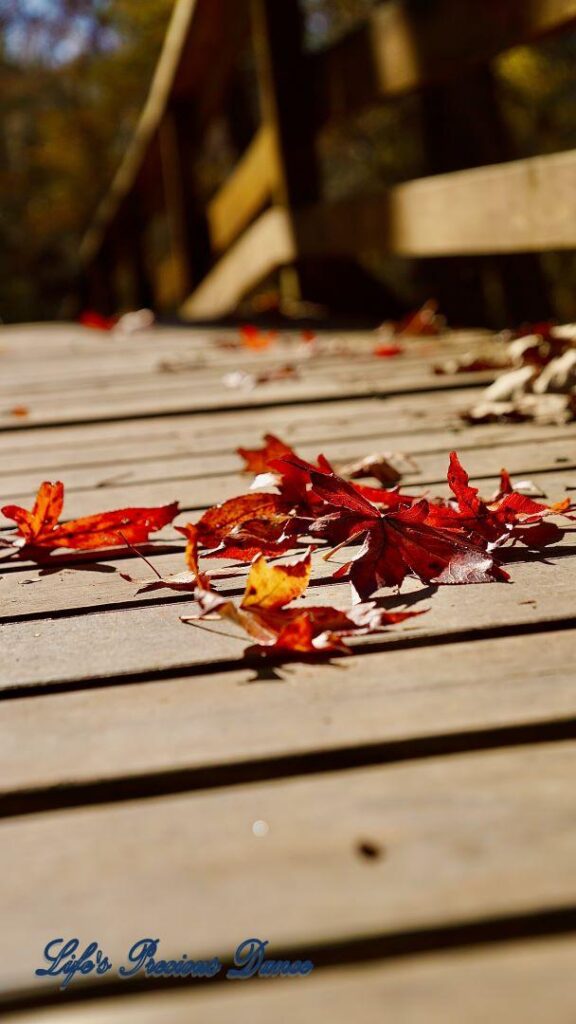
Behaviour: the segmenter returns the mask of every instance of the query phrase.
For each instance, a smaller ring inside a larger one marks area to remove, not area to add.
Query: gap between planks
[[[455,652],[450,645],[372,653],[336,664],[317,665],[294,663],[273,669],[240,667],[191,679],[186,676],[122,686],[103,694],[91,688],[5,704],[0,729],[0,816],[42,813],[59,808],[140,799],[199,789],[228,787],[297,775],[318,774],[368,765],[429,758],[576,737],[576,680],[571,668],[576,633],[571,629],[549,634],[546,660],[542,658],[542,637],[536,634],[461,643]],[[478,662],[492,666],[487,677],[477,674]]]
[[[303,380],[298,390],[275,384],[270,385],[262,392],[253,392],[243,396],[235,390],[225,394],[222,388],[211,398],[192,400],[185,394],[159,398],[154,407],[127,394],[116,407],[104,401],[92,403],[88,414],[85,402],[65,412],[60,405],[54,413],[36,417],[32,408],[27,420],[16,420],[10,416],[0,417],[0,433],[24,432],[39,427],[60,427],[75,426],[102,421],[120,423],[134,418],[156,420],[177,415],[198,415],[223,411],[241,412],[247,409],[271,409],[280,405],[298,407],[312,404],[325,405],[345,399],[395,397],[403,395],[443,393],[468,387],[481,389],[492,378],[476,374],[463,374],[453,378],[428,378],[410,383],[399,381],[387,387],[368,380],[346,386],[344,382],[336,380],[317,385]]]
[[[238,471],[194,477],[187,470],[187,460],[183,459],[178,477],[173,469],[165,478],[128,481],[107,487],[97,487],[77,471],[76,479],[85,480],[84,485],[67,486],[64,511],[67,519],[91,514],[106,508],[121,508],[127,506],[153,506],[179,501],[183,512],[197,512],[247,492],[252,480]],[[463,462],[472,480],[483,485],[487,496],[499,486],[497,474],[504,464],[514,477],[531,477],[554,502],[563,498],[576,486],[576,447],[554,438],[535,445],[521,443],[502,450],[501,455],[493,447],[485,446],[466,450]],[[406,474],[402,482],[403,489],[433,488],[441,495],[447,493],[446,474],[449,462],[447,450],[441,454],[435,452],[418,454],[419,472]],[[42,477],[32,477],[24,490],[3,490],[3,501],[31,507]],[[347,448],[337,450],[362,455],[365,451],[364,445],[354,442]],[[0,529],[12,528],[11,521],[0,515]],[[331,452],[331,446],[326,446],[327,453]],[[164,464],[159,462],[159,472]]]
[[[553,934],[542,939],[542,920],[531,919],[535,933],[528,939],[514,935],[513,921],[499,921],[499,933],[490,946],[489,928],[461,931],[461,946],[450,945],[448,933],[444,937],[444,948],[409,953],[378,961],[367,947],[365,960],[318,967],[304,983],[279,979],[265,988],[256,980],[252,986],[217,985],[162,991],[162,983],[149,979],[140,985],[140,994],[118,988],[116,996],[68,989],[65,1006],[59,993],[48,995],[45,1003],[35,1004],[34,996],[13,1002],[12,1011],[7,1006],[4,1024],[147,1024],[189,1024],[194,1019],[210,1024],[233,1020],[238,1024],[292,1024],[295,1020],[307,1024],[328,1019],[333,1024],[348,1024],[352,1020],[367,1024],[382,1024],[383,1006],[391,1019],[407,1024],[482,1024],[500,1019],[505,1005],[507,1024],[572,1024],[576,1015],[576,982],[573,966],[576,955],[576,938],[572,935]],[[560,915],[555,919],[559,932],[563,931]]]
[[[117,483],[127,486],[165,479],[204,479],[226,475],[241,476],[247,488],[252,484],[252,476],[242,473],[243,462],[233,441],[228,449],[198,452],[199,442],[192,438],[184,442],[171,439],[143,446],[137,443],[104,447],[90,458],[81,450],[68,452],[71,462],[56,463],[52,452],[43,463],[36,454],[33,467],[22,466],[22,453],[7,460],[4,455],[0,478],[1,495],[17,494],[26,486],[36,489],[40,472],[65,476],[67,490],[94,488],[105,490]],[[459,452],[494,451],[493,474],[499,467],[497,457],[509,460],[509,453],[523,446],[530,448],[543,446],[544,453],[550,451],[550,462],[557,465],[576,461],[576,427],[568,425],[539,428],[532,423],[519,427],[493,424],[478,427],[473,430],[423,430],[419,432],[399,433],[392,438],[381,426],[347,431],[345,436],[295,442],[297,453],[312,461],[322,452],[333,461],[336,469],[345,462],[376,452],[396,451],[414,457],[419,469],[404,473],[403,486],[413,486],[423,474],[430,473],[429,462],[435,456],[448,457],[448,452],[456,447]],[[242,447],[261,447],[264,432],[242,435]],[[536,468],[544,458],[538,450]],[[238,443],[239,431],[234,437]],[[419,464],[425,458],[424,468]]]
[[[432,948],[452,933],[452,943],[465,944],[466,933],[496,940],[510,927],[514,935],[571,928],[576,925],[576,838],[567,826],[573,807],[572,779],[576,765],[576,742],[563,742],[407,763],[177,796],[129,804],[68,810],[0,824],[0,863],[6,891],[5,910],[13,922],[10,934],[0,936],[1,981],[5,992],[25,989],[56,916],[63,934],[96,934],[113,960],[121,960],[136,934],[148,934],[153,919],[156,934],[166,936],[164,956],[179,957],[184,949],[196,956],[224,954],[249,933],[266,936],[276,949],[296,948],[326,963],[372,948],[381,955]],[[382,854],[369,864],[357,851],[360,841],[371,840]],[[264,819],[271,828],[264,841],[254,837],[252,823]],[[291,875],[298,863],[298,886],[278,884]],[[178,844],[166,841],[177,834]]]

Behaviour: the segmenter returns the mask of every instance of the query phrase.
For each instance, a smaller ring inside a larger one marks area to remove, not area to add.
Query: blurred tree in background
[[[174,0],[0,0],[0,117],[3,129],[0,144],[0,317],[5,320],[27,320],[58,316],[62,299],[76,275],[79,240],[98,201],[107,188],[141,109],[163,39]]]

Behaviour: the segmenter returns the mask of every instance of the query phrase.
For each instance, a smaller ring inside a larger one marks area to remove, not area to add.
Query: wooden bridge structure
[[[367,304],[367,293],[354,289],[362,253],[425,261],[424,280],[456,323],[479,322],[479,315],[516,322],[532,317],[533,294],[546,288],[532,255],[549,250],[573,249],[576,242],[576,153],[570,151],[516,160],[494,102],[490,61],[511,47],[568,29],[576,20],[575,0],[434,0],[386,0],[356,30],[318,53],[303,48],[303,16],[297,0],[178,0],[147,102],[125,158],[84,241],[85,303],[109,311],[146,305],[196,319],[227,315],[264,282],[273,282],[285,307],[301,298],[330,303]],[[337,203],[325,200],[317,146],[326,126],[345,125],[354,114],[418,93],[421,97],[427,175],[384,190],[345,196]],[[216,124],[227,134],[227,158],[207,185],[200,161]],[[455,256],[474,261],[457,279]],[[379,297],[382,316],[392,311],[383,294]]]

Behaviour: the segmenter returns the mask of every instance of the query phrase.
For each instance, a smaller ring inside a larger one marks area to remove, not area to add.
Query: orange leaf
[[[44,536],[48,536],[55,528],[63,508],[64,485],[60,482],[52,483],[44,481],[39,488],[34,506],[31,512],[19,506],[6,506],[1,509],[2,513],[6,518],[14,520],[18,526],[18,531],[28,545],[41,543]]]
[[[272,331],[264,332],[254,325],[247,324],[240,328],[240,333],[244,346],[251,350],[257,351],[267,349],[277,337],[277,331]]]
[[[241,604],[242,609],[256,608],[270,610],[282,608],[291,601],[301,596],[305,591],[309,582],[311,571],[311,556],[309,551],[305,558],[291,564],[276,566],[270,566],[264,557],[260,556],[252,565],[249,573],[245,591]]]
[[[264,447],[260,449],[246,449],[241,447],[237,448],[237,452],[245,462],[244,473],[251,473],[255,475],[266,472],[269,467],[271,460],[294,455],[295,453],[291,447],[273,434],[266,434],[264,437]]]
[[[139,543],[147,541],[149,534],[170,523],[178,513],[178,503],[152,508],[133,507],[92,515],[57,525],[63,508],[64,488],[62,483],[44,482],[39,489],[32,512],[19,506],[6,506],[1,509],[3,515],[17,523],[19,533],[27,547],[49,550],[61,547],[86,550],[107,546],[119,546],[125,543]]]
[[[149,534],[172,522],[179,510],[177,501],[169,505],[151,508],[126,508],[105,513],[97,514],[68,522],[58,528],[48,538],[51,547],[63,547],[86,550],[102,547],[122,545],[126,542],[137,544],[148,540]]]
[[[270,567],[262,555],[253,563],[248,578],[245,593],[239,606],[229,599],[199,587],[194,594],[201,608],[200,616],[182,618],[183,623],[216,615],[239,626],[257,642],[254,651],[258,653],[308,653],[348,651],[343,637],[379,632],[387,626],[418,615],[423,612],[388,612],[375,608],[374,603],[361,604],[345,612],[328,606],[289,608],[287,604],[304,593],[310,577],[311,556],[309,551],[305,558],[288,565]]]

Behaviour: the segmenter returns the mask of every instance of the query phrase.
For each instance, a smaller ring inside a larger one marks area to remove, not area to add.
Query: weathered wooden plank
[[[150,603],[131,609],[104,610],[86,606],[84,613],[4,623],[0,628],[0,636],[10,656],[0,667],[0,688],[9,689],[49,685],[56,686],[135,674],[195,670],[202,666],[227,665],[239,658],[248,642],[226,624],[182,625],[178,615],[193,612],[193,601],[173,602],[160,599],[160,603]],[[401,595],[388,601],[389,608],[407,604],[429,609],[425,615],[409,621],[386,634],[358,639],[357,645],[367,649],[389,645],[437,642],[439,637],[462,640],[504,632],[512,633],[550,629],[572,620],[576,609],[573,583],[574,567],[574,546],[567,542],[546,553],[547,565],[534,556],[512,553],[513,584],[441,587],[433,595],[416,580],[407,582]],[[351,591],[347,582],[311,585],[303,603],[324,603],[349,608]],[[66,587],[66,575],[58,586]]]
[[[269,125],[262,125],[232,174],[209,204],[207,216],[212,244],[217,252],[223,251],[233,242],[252,219],[263,207],[270,198],[279,174],[277,163],[278,157],[274,133]]]
[[[507,1024],[540,1024],[544,1020],[558,1024],[572,1024],[576,1013],[576,983],[573,969],[576,941],[572,935],[505,944],[488,948],[442,952],[408,960],[336,967],[315,972],[302,983],[277,979],[272,986],[258,984],[236,987],[233,983],[206,989],[148,993],[94,1002],[4,1016],[5,1024],[109,1024],[111,1020],[118,1024],[188,1024],[195,1016],[205,1024],[217,1024],[232,1019],[239,1024],[268,1024],[272,1020],[285,1024],[297,1020],[305,1022],[328,1020],[333,1024],[347,1024],[351,1019],[363,1024],[381,1024],[383,1012],[404,1024],[446,1024],[465,1020],[470,1024],[482,1024],[499,1019],[505,1006]]]
[[[419,179],[396,186],[385,195],[355,199],[306,211],[297,219],[302,250],[313,255],[325,252],[348,254],[375,247],[406,257],[429,257],[454,255],[526,252],[572,248],[576,245],[576,210],[573,187],[576,174],[576,150]],[[354,233],[348,229],[353,222]]]
[[[200,509],[246,492],[250,486],[250,478],[232,470],[233,465],[241,465],[234,457],[214,455],[204,463],[200,462],[196,477],[193,460],[188,457],[138,463],[131,466],[114,465],[67,470],[62,474],[67,490],[65,513],[70,519],[109,508],[153,505],[179,500],[183,509]],[[555,472],[561,467],[568,473],[576,471],[576,445],[572,436],[564,440],[552,439],[534,444],[519,444],[500,449],[491,446],[468,449],[463,453],[463,461],[471,476],[478,480],[492,480],[504,462],[510,472],[520,477],[545,475],[543,487],[557,501],[565,496],[564,490],[573,480],[562,478],[557,484]],[[417,458],[418,471],[406,474],[403,484],[404,488],[432,486],[444,494],[449,451],[444,450],[418,453]],[[28,506],[33,499],[40,481],[36,473],[0,478],[2,501]],[[370,453],[372,449],[361,441],[323,445],[326,455],[344,459]],[[304,456],[316,457],[317,447],[303,445],[299,447]],[[0,514],[0,527],[6,527],[12,524]],[[493,492],[493,484],[485,484],[486,496]]]
[[[336,772],[324,777],[242,787],[219,791],[38,816],[0,825],[0,864],[4,885],[4,914],[12,926],[0,936],[1,979],[3,991],[26,988],[41,993],[43,982],[32,978],[48,936],[95,936],[114,962],[123,962],[135,938],[153,933],[161,938],[165,957],[228,955],[244,937],[256,935],[270,939],[271,948],[297,947],[312,957],[318,944],[410,930],[441,928],[473,920],[532,913],[574,904],[576,897],[576,832],[569,824],[573,810],[573,777],[576,766],[576,744],[565,742],[504,751],[429,759],[423,763]],[[358,854],[359,843],[369,840],[382,852],[370,861]],[[254,835],[253,823],[267,822],[267,835]]]
[[[17,562],[0,564],[0,622],[13,621],[55,613],[96,610],[100,608],[136,605],[177,596],[175,592],[136,594],[138,584],[132,584],[121,577],[122,572],[139,580],[149,579],[154,573],[144,562],[123,549],[119,555],[110,549],[104,554],[63,552],[55,557],[43,568],[27,561],[20,567]],[[146,556],[160,573],[166,575],[186,572],[182,539],[173,532],[168,542],[158,545],[157,554],[153,545],[146,545]],[[245,567],[227,567],[226,563],[215,559],[205,559],[202,567],[216,570],[221,588],[237,593],[244,588]],[[325,568],[325,563],[319,561],[318,569]],[[186,601],[185,593],[179,596]]]
[[[34,371],[19,365],[12,366],[10,373],[4,373],[0,385],[0,398],[3,403],[15,395],[41,398],[47,393],[68,390],[89,393],[103,387],[112,393],[125,391],[128,384],[141,390],[150,390],[151,386],[169,390],[184,383],[194,385],[200,381],[206,386],[221,386],[223,374],[234,370],[255,374],[290,365],[309,378],[329,375],[339,377],[362,370],[386,376],[392,371],[402,377],[435,367],[437,361],[471,352],[483,356],[504,356],[503,344],[488,343],[481,337],[471,338],[469,342],[420,340],[402,344],[400,355],[393,360],[374,357],[374,349],[380,342],[375,334],[363,348],[352,337],[339,341],[335,338],[327,338],[317,350],[301,342],[276,341],[266,350],[255,352],[242,348],[215,354],[208,349],[206,353],[170,348],[147,352],[134,351],[121,358],[103,353],[92,358],[55,360],[45,365],[39,353]]]
[[[9,467],[8,458],[21,458],[27,462],[37,455],[53,455],[53,460],[64,465],[67,459],[75,459],[74,453],[86,451],[87,458],[102,447],[113,445],[118,453],[131,443],[145,453],[149,442],[197,442],[207,451],[226,451],[232,448],[231,437],[236,434],[250,444],[259,442],[265,431],[276,431],[295,444],[305,440],[317,442],[332,436],[362,436],[376,427],[388,435],[455,427],[461,432],[464,428],[457,411],[465,408],[477,398],[477,390],[464,388],[444,393],[441,402],[430,402],[428,394],[405,395],[400,397],[371,397],[330,402],[323,407],[310,404],[238,409],[233,411],[221,410],[217,413],[167,416],[155,419],[137,418],[122,421],[70,424],[58,427],[30,427],[26,430],[0,431],[0,468]]]
[[[25,347],[18,357],[11,353],[2,355],[2,391],[10,395],[16,386],[42,392],[50,386],[89,387],[90,383],[111,386],[132,381],[138,384],[153,380],[166,385],[183,378],[199,376],[206,380],[220,381],[223,373],[235,369],[257,372],[289,363],[298,366],[310,374],[355,369],[357,365],[374,368],[379,373],[399,372],[430,365],[435,361],[471,352],[485,357],[505,355],[505,344],[488,340],[479,332],[471,332],[466,336],[445,335],[439,338],[401,339],[400,350],[394,360],[375,357],[375,349],[383,340],[379,333],[320,337],[316,346],[304,342],[298,334],[278,335],[265,349],[254,351],[240,344],[236,335],[206,337],[203,346],[176,345],[172,342],[148,348],[134,343],[123,351],[110,335],[105,335],[99,346],[88,350],[80,357],[74,353],[55,353],[47,362],[41,350],[28,351]],[[383,341],[393,340],[386,334]],[[96,331],[99,341],[103,334]]]
[[[201,388],[193,394],[184,385],[175,392],[167,393],[152,389],[149,395],[134,395],[128,390],[119,395],[95,394],[89,401],[86,396],[70,397],[67,392],[65,402],[54,401],[41,409],[33,404],[25,420],[17,418],[7,410],[0,411],[0,429],[16,430],[33,426],[131,419],[135,417],[156,417],[168,415],[207,412],[229,409],[265,407],[290,403],[329,402],[357,397],[362,398],[456,389],[488,383],[493,375],[465,374],[437,379],[424,369],[419,377],[377,379],[368,372],[351,381],[339,377],[295,380],[288,378],[284,381],[268,383],[251,391],[241,388],[217,388],[205,394]]]
[[[90,404],[105,397],[111,409],[124,399],[138,397],[143,401],[178,396],[183,400],[188,395],[192,401],[204,395],[216,398],[226,395],[228,374],[221,367],[208,370],[193,370],[165,373],[160,370],[121,379],[109,378],[104,381],[87,381],[77,388],[73,382],[57,382],[49,389],[27,391],[26,386],[16,384],[0,395],[0,409],[3,415],[10,414],[10,403],[26,399],[29,403],[29,413],[38,415],[63,403],[77,405],[81,403]],[[391,378],[405,390],[413,381],[420,386],[424,381],[437,390],[454,385],[456,379],[453,375],[433,376],[430,358],[422,354],[418,360],[408,361],[400,360],[393,373],[386,361],[369,358],[348,359],[324,364],[313,361],[285,361],[277,356],[269,366],[245,368],[242,359],[226,368],[233,373],[250,373],[254,376],[291,366],[295,375],[286,379],[286,384],[297,400],[301,383],[308,385],[339,382],[344,390],[355,384],[389,384]],[[235,388],[236,394],[250,396],[253,390],[267,390],[269,384],[265,380],[260,384],[240,384]],[[471,382],[478,385],[490,383],[494,376],[494,371],[484,371],[466,375]]]
[[[354,353],[353,349],[342,357],[308,358],[300,352],[282,349],[261,360],[250,360],[242,355],[234,356],[218,365],[203,366],[200,359],[187,360],[170,353],[157,359],[156,365],[140,369],[135,365],[117,373],[108,367],[103,377],[97,367],[87,368],[82,377],[67,378],[59,371],[31,381],[19,372],[9,381],[0,386],[0,407],[26,399],[28,406],[48,403],[79,396],[89,401],[103,392],[110,397],[128,393],[132,394],[169,393],[179,389],[193,393],[199,390],[222,392],[225,387],[225,379],[231,371],[251,374],[255,377],[289,365],[301,377],[309,381],[320,379],[357,380],[369,374],[379,380],[389,378],[391,371],[389,363],[370,354]],[[434,364],[455,354],[460,354],[461,350],[429,351],[423,346],[420,352],[398,358],[393,375],[402,381],[412,377],[419,379],[427,372],[432,373]],[[484,371],[474,376],[479,383],[493,379],[494,372]],[[434,374],[436,388],[442,388],[443,379]],[[453,384],[452,375],[446,375],[448,384]]]
[[[18,807],[18,793],[38,791],[38,805],[58,806],[65,787],[79,787],[77,801],[81,803],[84,784],[110,784],[100,796],[104,802],[114,795],[115,780],[130,780],[144,795],[154,784],[152,776],[169,791],[171,773],[189,773],[188,788],[202,788],[213,777],[226,785],[246,780],[246,772],[254,778],[309,771],[328,754],[332,769],[344,764],[408,758],[451,749],[456,736],[473,745],[475,735],[497,738],[506,746],[515,729],[575,719],[576,711],[576,680],[572,667],[575,633],[570,630],[547,634],[544,652],[542,635],[514,636],[405,650],[365,653],[336,664],[293,664],[267,676],[242,665],[222,673],[119,686],[102,691],[88,689],[6,702],[0,721],[0,797],[12,794],[11,806]],[[291,759],[289,768],[282,768],[282,759]],[[479,674],[478,665],[490,666]]]
[[[262,279],[280,267],[293,261],[296,255],[289,219],[285,211],[276,206],[262,214],[226,253],[181,307],[180,314],[186,318],[218,317],[232,311],[245,293]]]
[[[207,367],[230,362],[231,356],[261,364],[274,357],[275,353],[299,351],[302,339],[300,327],[286,328],[279,331],[270,347],[256,352],[242,347],[232,350],[222,344],[240,341],[238,329],[230,327],[200,327],[188,324],[173,329],[157,325],[130,335],[116,329],[111,332],[87,329],[75,324],[63,323],[62,325],[0,326],[0,355],[4,381],[16,370],[26,377],[39,377],[37,366],[30,362],[32,354],[49,356],[45,366],[46,373],[56,372],[74,377],[88,368],[101,371],[153,366],[155,357],[168,355],[196,358],[199,365]],[[402,335],[405,359],[435,350],[438,356],[445,350],[455,351],[480,344],[502,346],[485,328],[467,329],[447,329],[437,336],[425,337]],[[336,360],[347,353],[370,355],[380,336],[378,332],[353,330],[335,332],[320,321],[314,328],[317,338],[313,360]]]
[[[62,475],[72,469],[94,467],[96,485],[105,479],[130,478],[133,467],[158,460],[189,459],[190,476],[223,471],[237,472],[241,464],[235,450],[241,440],[243,447],[257,447],[263,445],[263,434],[271,429],[266,410],[260,413],[260,423],[238,421],[234,426],[222,424],[217,416],[212,428],[195,429],[193,420],[187,428],[149,435],[146,422],[139,427],[146,440],[127,437],[121,446],[111,438],[86,444],[79,439],[76,444],[34,447],[0,452],[0,496],[19,479],[17,489],[34,484],[40,472]],[[506,447],[506,457],[513,446],[557,439],[572,443],[574,428],[564,425],[536,426],[530,423],[478,425],[470,432],[455,418],[452,428],[435,430],[431,422],[423,429],[418,417],[399,419],[386,428],[387,417],[383,417],[381,408],[370,400],[360,400],[356,413],[343,418],[318,416],[318,423],[281,422],[278,428],[284,440],[289,438],[300,452],[311,458],[329,450],[336,461],[346,458],[346,450],[351,456],[386,451],[408,453],[415,457],[424,452],[446,452],[456,446],[460,452],[483,446]]]

